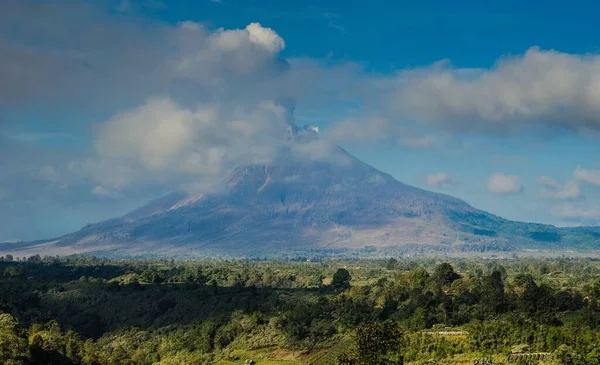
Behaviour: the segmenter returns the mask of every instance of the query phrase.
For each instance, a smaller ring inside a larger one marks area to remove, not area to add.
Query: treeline
[[[595,262],[580,260],[455,261],[451,262],[391,260],[348,262],[325,261],[320,263],[231,261],[171,261],[106,260],[90,257],[53,258],[35,256],[19,260],[9,257],[0,258],[0,364],[209,364],[223,358],[238,362],[234,351],[241,349],[284,348],[310,352],[325,351],[343,340],[352,339],[354,345],[338,357],[341,364],[377,364],[446,359],[457,354],[475,353],[484,356],[509,353],[514,345],[527,345],[533,351],[555,353],[556,363],[583,364],[600,364],[600,266]],[[457,327],[466,335],[453,338],[442,334]]]

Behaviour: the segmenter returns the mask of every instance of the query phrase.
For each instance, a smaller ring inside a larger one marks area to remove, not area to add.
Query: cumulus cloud
[[[285,47],[285,43],[283,39],[274,31],[270,28],[266,28],[262,27],[260,23],[251,23],[246,27],[246,31],[249,33],[249,37],[250,41],[259,45],[263,47],[271,52],[278,52],[282,51]]]
[[[54,84],[67,89],[92,90],[110,86],[103,92],[110,97],[127,91],[134,95],[114,102],[108,110],[117,110],[112,116],[94,126],[92,146],[84,158],[73,158],[67,169],[73,179],[87,182],[93,195],[104,195],[96,187],[113,190],[126,189],[136,184],[170,185],[172,189],[194,182],[195,187],[214,180],[237,164],[270,162],[278,148],[285,144],[294,123],[292,113],[295,101],[304,97],[318,99],[320,93],[334,94],[340,83],[328,81],[346,79],[349,68],[330,67],[326,71],[316,62],[296,59],[294,68],[278,54],[285,48],[285,41],[272,29],[253,22],[242,29],[209,29],[203,24],[187,21],[174,25],[152,24],[150,33],[141,34],[143,27],[135,22],[131,31],[114,21],[104,25],[97,31],[108,38],[103,48],[102,72],[91,79],[101,47],[88,49],[83,47],[79,57],[91,67],[86,77],[62,70],[69,65],[61,54],[58,69],[50,68],[43,58],[46,54],[41,50],[41,63],[27,68],[39,70],[47,80],[34,75],[23,96],[30,101],[36,98],[51,100],[51,93],[35,89],[34,84]],[[331,145],[314,142],[295,148],[294,152],[309,158],[323,159],[331,151]],[[117,30],[130,35],[132,43],[120,41],[115,35]],[[82,38],[91,37],[95,31],[82,25]],[[146,50],[139,66],[136,51]],[[15,54],[15,65],[19,58],[28,58],[32,55]],[[82,12],[81,17],[89,20],[93,15]],[[68,46],[80,46],[66,38]],[[60,13],[64,8],[50,8]],[[15,1],[12,8],[21,9]],[[125,75],[125,71],[140,77]],[[116,56],[107,58],[104,53]],[[62,95],[72,101],[71,96]],[[94,91],[88,97],[93,99]]]
[[[454,180],[450,176],[450,175],[444,172],[438,172],[438,173],[427,176],[427,183],[429,187],[436,188],[452,188],[455,184]]]
[[[76,105],[97,120],[93,127],[63,123],[61,130],[90,130],[91,146],[78,148],[51,161],[37,161],[31,166],[15,163],[0,171],[4,181],[23,179],[24,175],[42,183],[69,186],[68,192],[62,192],[64,199],[83,200],[82,194],[94,197],[115,196],[115,191],[137,196],[139,191],[158,193],[185,186],[208,188],[235,164],[268,163],[287,139],[294,122],[292,112],[295,102],[331,104],[338,94],[345,100],[347,91],[355,89],[353,76],[361,68],[351,64],[329,65],[310,59],[284,60],[280,54],[286,43],[275,30],[258,23],[251,23],[240,29],[211,29],[203,24],[189,21],[169,25],[127,14],[127,23],[94,3],[51,4],[32,0],[0,2],[0,78],[4,81],[0,93],[0,106],[19,107],[24,103],[55,108]],[[46,133],[19,133],[10,136],[13,141],[54,143],[60,137],[72,144],[79,142],[69,134],[45,126]],[[314,141],[293,147],[293,152],[312,159],[325,159],[332,151],[331,143]]]
[[[360,68],[348,64],[325,66],[318,61],[301,59],[285,60],[280,55],[286,44],[276,31],[259,23],[251,23],[241,29],[211,29],[201,23],[185,21],[175,24],[168,24],[130,15],[125,22],[120,16],[108,14],[99,2],[85,2],[51,3],[32,0],[8,0],[0,2],[0,74],[3,86],[0,90],[0,106],[15,107],[33,103],[41,107],[49,107],[78,105],[90,112],[112,110],[143,103],[148,97],[167,94],[181,103],[192,104],[199,100],[214,102],[239,98],[260,100],[277,97],[299,99],[306,98],[322,103],[326,92],[330,103],[335,94],[343,94],[360,88],[348,86]]]
[[[134,160],[149,169],[162,169],[179,157],[182,150],[187,149],[194,142],[193,138],[196,125],[209,124],[214,117],[212,110],[198,111],[193,111],[182,108],[168,99],[151,99],[145,104],[137,108],[119,113],[106,122],[102,127],[95,145],[97,151],[102,156]]]
[[[395,76],[366,74],[360,65],[349,62],[332,66],[326,62],[306,59],[285,60],[279,55],[286,45],[284,39],[273,29],[259,23],[251,23],[241,29],[210,29],[199,23],[187,21],[174,25],[129,17],[127,22],[111,16],[97,3],[52,3],[29,0],[8,0],[0,2],[0,74],[4,87],[0,89],[0,106],[32,101],[86,103],[114,108],[139,104],[152,95],[168,94],[184,104],[207,99],[215,101],[240,97],[262,99],[278,96],[310,99],[313,103],[331,103],[336,97],[361,104],[363,113],[356,121],[362,130],[373,129],[368,133],[377,139],[393,137],[402,145],[420,147],[432,146],[432,137],[404,137],[406,124],[423,123],[434,128],[455,131],[469,130],[482,132],[514,130],[526,125],[558,126],[573,129],[600,129],[600,58],[596,55],[575,55],[533,47],[520,56],[503,57],[490,69],[464,69],[452,67],[448,62],[439,62],[428,67],[399,71]],[[29,39],[40,39],[33,44]]]
[[[578,167],[574,172],[574,176],[577,180],[594,185],[599,186],[600,186],[600,170],[585,169]]]
[[[198,105],[192,108],[185,107],[167,98],[151,98],[144,104],[136,108],[118,113],[101,126],[96,138],[94,154],[90,162],[72,166],[73,170],[81,167],[91,173],[96,182],[115,188],[125,187],[141,179],[159,181],[169,178],[175,181],[190,180],[201,178],[216,178],[238,164],[267,163],[275,156],[278,148],[284,145],[292,123],[290,111],[283,106],[271,101],[265,101],[255,104],[241,105],[219,104]],[[115,180],[107,179],[107,175],[120,177]]]
[[[427,67],[398,71],[393,77],[361,74],[359,98],[362,105],[362,116],[335,124],[336,135],[348,136],[357,135],[352,131],[364,131],[367,140],[386,140],[393,138],[400,140],[406,136],[406,130],[418,125],[426,130],[453,134],[469,132],[503,137],[512,133],[566,130],[581,133],[600,132],[600,54],[578,55],[532,47],[522,54],[509,57],[500,55],[498,60],[491,68],[454,68],[448,60],[437,62]]]
[[[540,194],[540,198],[551,199],[578,199],[581,195],[581,191],[579,183],[576,181],[567,181],[566,183],[562,184],[547,176],[542,176],[537,179],[537,183],[543,187],[543,188]]]
[[[487,187],[489,192],[496,194],[510,194],[522,192],[523,188],[519,176],[513,175],[506,175],[503,173],[495,173],[490,176],[487,182]]]
[[[515,130],[528,125],[540,125],[557,126],[574,130],[585,129],[600,130],[600,55],[575,55],[532,47],[520,56],[502,58],[491,69],[466,69],[454,68],[447,62],[436,63],[430,67],[400,72],[395,82],[393,96],[388,99],[392,109],[449,130],[470,130],[483,132]]]

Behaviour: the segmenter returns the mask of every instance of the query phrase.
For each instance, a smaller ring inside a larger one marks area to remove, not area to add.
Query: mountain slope
[[[259,257],[308,254],[335,250],[346,253],[369,252],[507,251],[535,248],[551,249],[558,248],[594,249],[600,247],[600,234],[590,229],[562,229],[547,225],[512,222],[476,209],[459,199],[409,186],[355,158],[339,147],[334,147],[322,158],[308,158],[296,150],[297,143],[312,148],[312,140],[302,140],[284,149],[270,165],[239,166],[222,182],[219,191],[201,196],[177,192],[156,200],[122,217],[88,226],[79,231],[49,242],[21,247],[21,251],[65,254],[82,252],[115,255],[196,256],[230,256]]]

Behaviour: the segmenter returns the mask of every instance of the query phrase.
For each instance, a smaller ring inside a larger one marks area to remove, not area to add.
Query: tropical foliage
[[[600,264],[590,260],[494,260],[437,262],[432,260],[409,261],[401,259],[347,262],[185,261],[160,260],[152,261],[106,260],[89,257],[54,258],[34,256],[17,260],[12,257],[3,257],[0,262],[0,364],[111,364],[143,365],[150,364],[242,364],[254,356],[271,357],[294,363],[331,364],[395,364],[430,361],[451,361],[458,358],[481,359],[478,363],[495,363],[499,356],[505,358],[517,346],[526,346],[526,352],[542,354],[557,364],[600,364]]]

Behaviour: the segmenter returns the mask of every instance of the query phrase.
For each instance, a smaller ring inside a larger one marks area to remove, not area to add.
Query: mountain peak
[[[317,139],[319,135],[319,129],[317,126],[309,125],[297,126],[299,125],[290,125],[290,139],[297,142],[305,142],[312,141]]]

